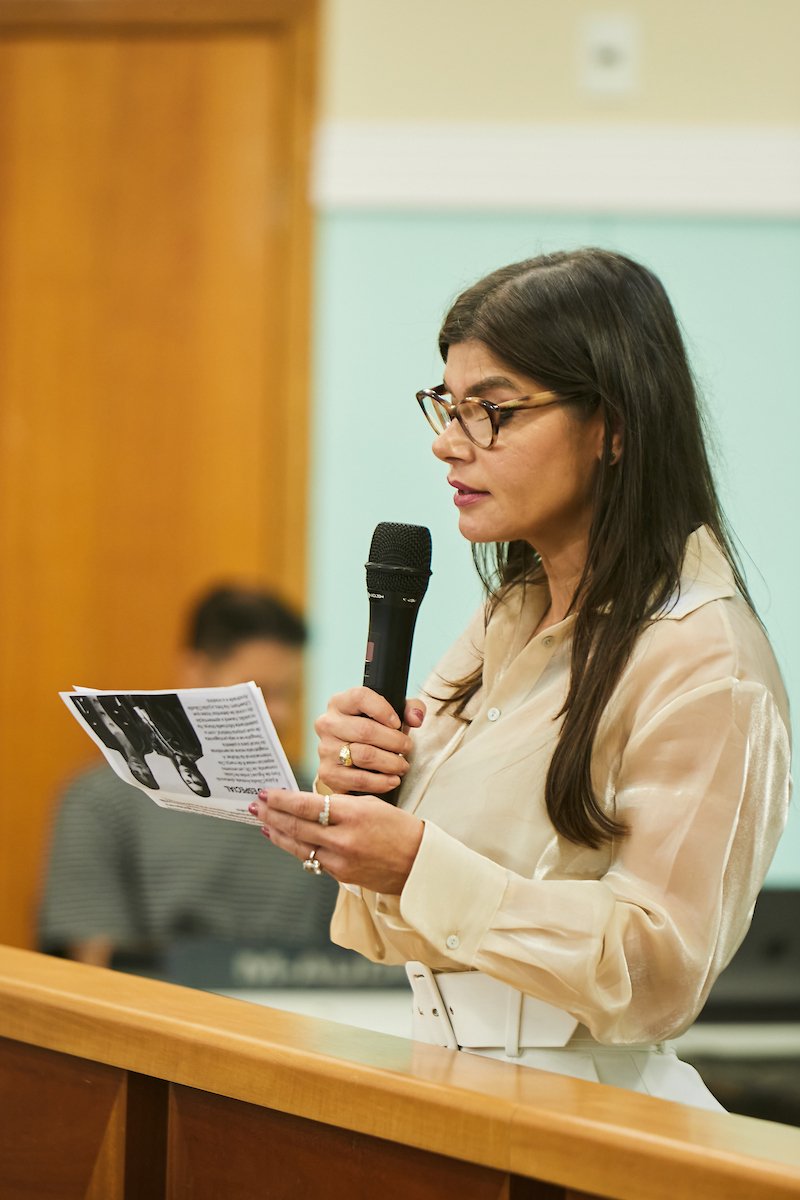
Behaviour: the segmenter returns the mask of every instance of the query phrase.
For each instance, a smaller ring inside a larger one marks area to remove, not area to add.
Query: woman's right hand
[[[314,724],[319,740],[319,780],[334,793],[359,793],[381,796],[390,792],[399,785],[409,766],[407,759],[413,744],[405,729],[419,727],[425,718],[425,704],[417,698],[406,702],[403,727],[387,699],[363,685],[332,696],[325,713]],[[349,745],[353,766],[344,766],[339,756],[343,745]]]

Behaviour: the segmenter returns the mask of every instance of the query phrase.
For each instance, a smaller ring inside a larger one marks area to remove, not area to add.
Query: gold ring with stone
[[[343,767],[350,768],[353,766],[353,762],[350,744],[344,743],[340,749],[338,756],[339,762]]]

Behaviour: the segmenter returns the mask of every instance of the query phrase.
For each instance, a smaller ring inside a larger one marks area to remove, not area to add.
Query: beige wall
[[[321,118],[329,120],[556,121],[625,121],[793,124],[800,120],[800,0],[609,0],[609,4],[575,0],[324,0]],[[579,81],[581,30],[586,19],[606,15],[631,15],[639,32],[639,84],[631,95],[613,97],[586,94]]]

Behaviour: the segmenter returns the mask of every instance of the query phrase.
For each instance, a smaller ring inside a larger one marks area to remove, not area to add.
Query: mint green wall
[[[800,589],[797,524],[800,513],[800,370],[800,221],[622,218],[606,217],[335,212],[318,217],[317,252],[313,475],[309,589],[313,638],[308,712],[321,712],[330,693],[361,681],[368,614],[363,569],[374,525],[383,519],[430,525],[434,540],[433,578],[419,617],[410,688],[417,688],[446,645],[465,622],[480,596],[467,546],[457,532],[455,507],[414,398],[414,392],[441,379],[434,339],[443,310],[456,291],[491,268],[542,251],[591,244],[617,249],[645,262],[662,277],[679,314],[711,416],[721,492],[732,524],[747,552],[745,563],[754,595],[774,641],[796,711],[800,705],[800,635],[794,609]],[[796,806],[770,877],[770,882],[800,884],[800,822]]]

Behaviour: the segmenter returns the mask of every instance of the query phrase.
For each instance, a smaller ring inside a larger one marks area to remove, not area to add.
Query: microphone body
[[[418,611],[418,602],[396,593],[383,594],[370,594],[370,619],[363,683],[387,699],[402,722],[404,711],[413,637]]]
[[[364,685],[384,696],[402,721],[404,711],[414,631],[420,603],[426,592],[430,576],[431,548],[430,531],[425,527],[385,522],[378,525],[373,536],[366,571],[370,616],[364,675]],[[382,798],[396,804],[396,790]]]

